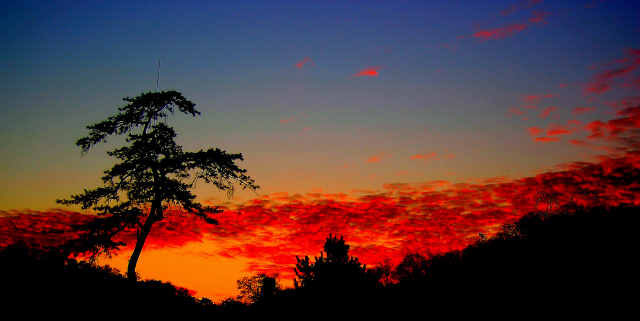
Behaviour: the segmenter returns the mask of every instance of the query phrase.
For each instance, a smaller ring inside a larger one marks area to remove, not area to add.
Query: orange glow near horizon
[[[262,196],[230,206],[216,216],[220,225],[209,225],[195,217],[176,211],[166,211],[166,218],[155,225],[145,245],[138,268],[143,278],[167,280],[178,286],[197,291],[196,296],[218,300],[235,295],[235,279],[257,273],[280,273],[284,285],[291,285],[296,256],[318,256],[329,233],[342,236],[351,246],[350,254],[357,257],[365,264],[372,266],[387,258],[397,261],[405,254],[425,251],[440,252],[461,249],[477,240],[478,233],[491,235],[497,232],[501,224],[514,222],[525,213],[533,210],[540,190],[558,193],[560,202],[564,203],[579,190],[590,191],[602,204],[613,205],[623,202],[639,205],[640,201],[636,196],[639,185],[620,176],[637,177],[640,173],[640,152],[629,152],[624,158],[606,159],[597,164],[577,163],[563,165],[564,170],[539,174],[534,177],[512,180],[502,178],[482,180],[475,184],[461,183],[455,184],[439,181],[416,184],[386,184],[381,191],[359,192],[344,194],[309,193],[304,195],[283,193]],[[69,233],[69,224],[88,220],[87,215],[64,211],[23,213],[15,212],[0,212],[0,226],[3,235],[10,235],[9,231],[22,231],[12,239],[2,240],[4,244],[22,239],[36,241],[45,245],[54,244],[74,235]],[[135,238],[135,230],[120,234],[119,239],[129,244],[118,256],[110,260],[101,259],[101,264],[110,264],[124,272]],[[594,200],[574,197],[574,201],[587,205],[594,204]]]

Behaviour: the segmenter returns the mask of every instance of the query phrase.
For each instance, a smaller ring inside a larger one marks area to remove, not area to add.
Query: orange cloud
[[[372,77],[379,76],[379,73],[376,71],[385,67],[379,66],[376,67],[372,67],[361,70],[359,73],[355,74],[352,76],[353,78],[357,77],[366,76]]]
[[[369,157],[366,161],[370,163],[377,163],[381,161],[383,157],[387,157],[391,156],[390,154],[382,153],[380,155],[376,155]]]
[[[408,158],[410,159],[418,159],[427,160],[433,158],[437,156],[437,153],[433,152],[429,153],[427,153],[423,155],[421,154],[415,155]]]
[[[381,161],[381,156],[375,155],[371,157],[366,160],[367,162],[372,163],[376,163]]]

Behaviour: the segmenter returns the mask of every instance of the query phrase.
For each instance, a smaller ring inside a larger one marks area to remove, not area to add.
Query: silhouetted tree
[[[269,278],[275,280],[275,286],[273,290],[278,290],[282,288],[279,282],[278,274],[271,274],[259,273],[249,277],[243,277],[237,280],[237,287],[240,292],[236,300],[248,305],[256,302],[260,300],[263,295],[263,288],[264,280]]]
[[[369,285],[375,284],[375,280],[371,276],[366,274],[366,265],[362,265],[356,257],[349,257],[348,252],[350,246],[346,243],[342,236],[338,239],[330,234],[325,243],[324,250],[320,253],[320,257],[315,257],[315,262],[311,263],[308,255],[302,260],[296,255],[297,263],[294,269],[297,279],[293,281],[296,288],[303,287],[309,289],[323,290],[334,289],[356,289],[360,290]]]
[[[201,218],[208,224],[218,224],[210,215],[222,212],[216,207],[204,206],[195,201],[195,196],[190,190],[199,179],[212,184],[232,197],[235,189],[234,181],[243,188],[254,190],[259,188],[250,177],[244,174],[246,170],[239,168],[234,161],[243,159],[241,154],[229,154],[219,149],[201,150],[197,152],[183,152],[182,147],[175,142],[176,132],[166,124],[167,115],[179,112],[195,116],[200,114],[193,103],[174,90],[152,93],[146,93],[134,98],[123,98],[129,104],[118,109],[119,113],[101,122],[87,127],[89,134],[75,143],[82,148],[82,155],[99,142],[105,142],[110,136],[127,134],[126,146],[107,152],[109,156],[116,157],[120,162],[104,172],[103,186],[56,202],[67,205],[79,204],[84,209],[94,209],[98,215],[93,221],[77,227],[83,234],[74,244],[76,252],[88,253],[94,258],[102,254],[110,255],[124,243],[115,241],[113,236],[128,228],[138,228],[136,245],[129,261],[127,275],[129,279],[136,280],[135,268],[146,239],[154,223],[164,219],[164,211],[171,207],[177,207]]]

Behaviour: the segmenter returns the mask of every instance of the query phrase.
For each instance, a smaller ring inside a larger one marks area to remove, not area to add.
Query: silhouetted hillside
[[[638,243],[635,230],[640,218],[640,207],[590,208],[565,206],[555,213],[529,213],[513,224],[505,225],[497,235],[482,239],[462,250],[443,253],[414,253],[406,255],[397,266],[379,266],[366,270],[371,275],[375,275],[379,281],[376,288],[352,289],[349,299],[344,297],[345,289],[331,293],[285,293],[279,301],[277,292],[272,309],[293,309],[301,312],[321,308],[348,308],[357,315],[373,317],[384,315],[417,314],[424,316],[472,317],[489,316],[518,319],[533,315],[582,316],[598,312],[614,315],[631,309],[635,304],[633,292],[638,285],[635,258]]]
[[[178,288],[169,283],[156,280],[146,280],[133,283],[126,279],[119,271],[108,266],[103,267],[68,258],[57,248],[45,248],[23,243],[15,243],[5,247],[0,247],[0,271],[3,312],[15,311],[24,316],[51,316],[84,314],[89,313],[102,316],[142,315],[157,316],[188,311],[197,312],[203,305],[190,295],[186,289]]]

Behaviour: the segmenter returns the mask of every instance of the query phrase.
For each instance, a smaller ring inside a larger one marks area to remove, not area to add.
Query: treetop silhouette
[[[75,226],[81,233],[80,238],[70,243],[73,253],[88,253],[92,259],[102,254],[110,256],[125,243],[114,241],[114,236],[128,228],[138,228],[136,245],[129,262],[127,277],[136,280],[135,268],[145,241],[154,223],[164,219],[164,211],[171,207],[176,207],[201,218],[208,224],[218,224],[211,215],[222,212],[218,207],[205,206],[195,201],[196,196],[190,191],[199,179],[212,184],[222,191],[226,191],[229,198],[233,196],[236,184],[254,191],[260,187],[235,164],[235,160],[243,160],[242,154],[229,154],[219,149],[201,150],[197,152],[183,152],[182,147],[175,142],[176,132],[166,124],[166,118],[178,112],[195,116],[200,114],[193,103],[176,91],[146,92],[135,98],[123,98],[129,104],[118,109],[119,113],[103,121],[87,127],[89,135],[78,140],[75,144],[81,147],[83,155],[99,142],[106,142],[110,136],[127,134],[128,145],[106,153],[121,161],[105,172],[102,178],[104,186],[73,196],[69,199],[57,200],[62,205],[81,205],[82,209],[94,209],[98,216],[87,224]]]
[[[294,269],[297,279],[293,281],[296,288],[322,289],[339,288],[343,289],[352,288],[356,288],[363,285],[367,281],[366,270],[366,265],[362,265],[359,261],[357,257],[349,256],[348,252],[350,247],[342,237],[338,239],[330,233],[324,245],[324,251],[320,252],[320,257],[315,257],[315,262],[311,262],[307,255],[303,260],[296,256],[297,263]]]

